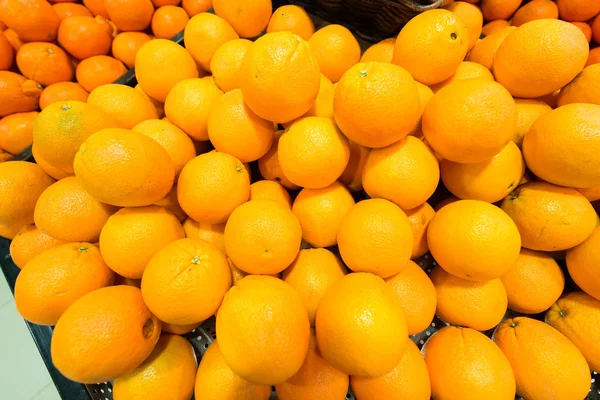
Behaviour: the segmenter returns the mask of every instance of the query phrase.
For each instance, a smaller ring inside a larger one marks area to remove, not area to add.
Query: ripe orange
[[[64,243],[64,241],[53,238],[39,229],[34,225],[27,225],[20,230],[11,242],[10,247],[10,255],[15,265],[21,269],[32,259],[39,254],[48,249]]]
[[[310,326],[306,310],[300,297],[290,285],[278,279],[266,276],[247,276],[241,280],[226,294],[217,316],[216,327],[219,337],[219,346],[225,360],[232,370],[242,378],[252,383],[264,385],[272,385],[282,383],[294,375],[301,367],[309,348]],[[260,312],[268,308],[269,313]]]
[[[82,0],[83,4],[86,8],[90,10],[94,16],[100,16],[107,19],[109,18],[108,14],[104,5],[104,1],[102,0]]]
[[[172,213],[182,224],[185,219],[186,221],[187,216],[181,207],[177,198],[177,185],[175,184],[166,196],[154,204],[164,208],[168,211]]]
[[[362,182],[362,173],[368,156],[371,150],[349,140],[350,157],[346,168],[340,177],[339,180],[346,185],[350,191],[354,192],[362,190],[363,187]]]
[[[78,100],[76,101],[86,102],[89,94],[79,83],[71,82],[59,82],[47,86],[42,92],[39,99],[39,105],[42,110],[52,103],[63,101]]]
[[[212,224],[200,223],[188,217],[183,224],[183,227],[187,238],[198,239],[208,242],[214,245],[225,254],[224,235],[225,224]]]
[[[37,110],[38,101],[43,87],[38,83],[32,80],[27,79],[21,75],[10,71],[0,71],[0,118],[18,112],[27,112]]]
[[[143,31],[150,25],[153,13],[154,13],[154,6],[150,0],[104,0],[104,6],[109,18],[116,26],[120,31]]]
[[[596,43],[600,43],[600,18],[596,17],[591,24],[592,33],[593,39]]]
[[[214,314],[220,306],[224,296],[232,284],[231,272],[224,254],[215,246],[203,240],[186,238],[173,241],[162,247],[156,252],[148,262],[143,274],[141,288],[144,301],[152,312],[162,321],[173,324],[182,325],[202,322]]]
[[[584,34],[588,43],[591,41],[592,35],[592,29],[590,25],[585,22],[572,22],[573,26],[574,25],[581,30]]]
[[[50,3],[44,0],[1,0],[0,7],[4,24],[16,32],[21,39],[28,42],[50,42],[56,39],[56,34],[60,23],[60,19]]]
[[[423,134],[422,131],[422,116],[427,105],[431,99],[434,95],[433,90],[427,86],[419,82],[415,81],[419,93],[420,101],[420,113],[419,120],[413,128],[409,134],[422,139]]]
[[[250,189],[250,179],[247,170],[239,160],[228,154],[214,151],[200,155],[188,162],[181,172],[178,182],[178,198],[181,206],[188,215],[195,220],[202,223],[217,224],[226,222],[232,212],[240,205],[248,200]]]
[[[143,45],[151,40],[150,36],[142,32],[122,32],[115,36],[112,42],[112,53],[114,57],[124,63],[129,68],[133,68],[135,64],[135,59],[139,50]]]
[[[12,240],[18,233],[22,228],[23,227],[21,224],[7,225],[0,224],[0,237],[3,237],[7,239]]]
[[[592,234],[581,244],[567,251],[566,261],[569,273],[577,285],[583,290],[600,301],[600,281],[596,272],[596,267],[600,258],[597,249],[600,244],[600,227],[596,227]]]
[[[558,106],[574,103],[588,103],[600,105],[600,96],[599,92],[600,82],[600,64],[595,64],[585,67],[583,70],[577,77],[563,88],[558,96]]]
[[[162,333],[170,333],[176,335],[184,335],[190,333],[195,329],[201,324],[193,323],[195,324],[181,325],[169,324],[162,322]],[[141,280],[140,285],[141,287]]]
[[[109,84],[115,81],[122,75],[127,72],[127,70],[122,62],[112,57],[101,55],[97,55],[85,59],[78,64],[76,70],[76,79],[86,90],[90,92],[96,88],[103,85]]]
[[[272,13],[272,0],[256,0],[249,2],[242,0],[213,0],[213,8],[215,13],[229,23],[240,37],[245,38],[253,38],[258,36],[264,31],[268,24]]]
[[[302,237],[301,224],[291,210],[280,204],[271,200],[252,200],[236,208],[227,221],[224,234],[226,252],[236,266],[247,273],[254,274],[271,274],[281,272],[291,264],[298,254]]]
[[[501,277],[512,267],[518,258],[521,242],[520,236],[517,227],[507,214],[497,207],[485,202],[474,200],[461,200],[447,205],[437,211],[429,226],[427,235],[429,247],[432,255],[439,264],[449,273],[459,278],[476,281],[485,281]]]
[[[26,78],[37,81],[44,86],[59,82],[72,80],[74,75],[74,70],[70,60],[66,52],[59,47],[50,43],[35,42],[33,43],[25,43],[19,50],[16,55],[16,62],[19,69]]]
[[[73,16],[64,20],[61,24],[58,31],[58,41],[64,49],[77,59],[81,60],[98,55],[105,55],[110,53],[112,37],[106,22],[100,19],[96,19],[90,16]]]
[[[511,25],[509,21],[502,19],[497,19],[499,20],[494,20],[487,23],[483,26],[482,31],[483,35],[488,36],[489,36],[493,33],[503,30]],[[488,20],[487,17],[486,20]]]
[[[477,6],[464,1],[456,1],[444,7],[458,16],[467,26],[468,49],[471,50],[478,40],[482,32],[483,20],[482,10]]]
[[[392,370],[400,361],[408,342],[406,321],[400,303],[392,289],[380,278],[368,273],[354,273],[345,276],[329,289],[317,308],[316,321],[316,332],[319,349],[324,359],[339,371],[352,375],[374,377],[382,375]]]
[[[437,301],[436,290],[432,282],[424,271],[414,261],[409,261],[403,271],[384,280],[391,286],[399,300],[407,322],[408,330],[408,334],[411,335],[424,331],[431,323],[435,315]]]
[[[600,50],[597,49],[599,48],[595,48],[590,50],[588,58],[586,62],[585,66],[594,65],[592,64],[600,63]]]
[[[333,106],[334,94],[335,93],[334,86],[328,78],[321,74],[321,78],[319,92],[315,101],[313,105],[302,117],[314,116],[321,117],[334,118]]]
[[[0,54],[1,58],[0,65],[0,70],[7,70],[12,67],[15,56],[15,52],[12,46],[8,40],[5,35],[1,34],[0,37]]]
[[[555,2],[551,0],[532,0],[532,1],[522,6],[513,16],[511,23],[513,26],[518,27],[530,21],[541,19],[557,19],[559,15],[559,11]]]
[[[586,397],[590,386],[590,370],[584,357],[574,344],[558,331],[543,322],[524,317],[506,319],[494,332],[493,339],[509,360],[515,375],[517,390],[517,395],[527,398],[543,398],[548,393],[552,393],[556,398],[565,399],[580,399]]]
[[[108,114],[121,128],[131,129],[142,121],[158,118],[157,112],[154,106],[144,94],[140,91],[128,86],[120,84],[105,84],[94,89],[90,92],[87,103],[94,106]]]
[[[28,147],[32,145],[33,139],[33,129],[35,121],[39,113],[37,112],[27,112],[23,113],[15,113],[0,119],[0,149],[15,156],[19,155],[22,152]]]
[[[538,118],[552,111],[551,107],[542,101],[530,99],[515,99],[517,110],[517,129],[513,141],[521,148],[525,136],[529,131]]]
[[[414,237],[413,248],[411,256],[411,259],[415,259],[424,255],[430,250],[427,241],[427,231],[429,224],[435,213],[434,209],[426,202],[416,207],[405,211],[412,228]]]
[[[269,151],[262,157],[258,161],[258,166],[261,174],[265,179],[274,180],[289,190],[295,190],[299,188],[299,186],[293,183],[284,175],[279,162],[279,156],[278,147],[280,138],[284,131],[277,131],[274,135],[273,143]]]
[[[592,202],[598,200],[600,200],[600,185],[598,185],[593,187],[584,189],[577,189],[580,193],[584,195],[588,200]]]
[[[487,69],[492,70],[493,62],[494,57],[498,49],[506,37],[513,32],[517,28],[513,26],[494,32],[477,42],[466,58],[466,60],[478,63],[486,67]]]
[[[92,13],[85,6],[81,4],[67,3],[56,3],[52,5],[52,6],[55,11],[59,17],[61,21],[62,21],[69,17],[74,16],[84,16],[93,17]]]
[[[479,63],[475,62],[467,61],[463,61],[458,67],[455,73],[451,76],[445,80],[437,84],[431,85],[431,89],[434,93],[438,91],[442,88],[452,83],[460,80],[469,79],[482,79],[490,81],[494,80],[492,73],[486,67]]]
[[[156,9],[152,17],[151,26],[153,35],[157,38],[170,39],[176,35],[185,28],[189,20],[189,16],[183,8],[172,5],[165,5]]]
[[[283,271],[282,279],[293,287],[300,296],[308,313],[310,324],[314,327],[317,308],[319,304],[327,292],[332,286],[346,275],[346,270],[338,258],[328,250],[322,248],[300,250],[296,258],[290,266]]]
[[[132,371],[144,361],[151,353],[159,338],[161,329],[160,322],[146,307],[139,289],[131,286],[114,286],[96,290],[82,297],[73,303],[62,316],[54,329],[51,345],[52,364],[67,378],[82,383],[106,382]]]
[[[422,350],[431,380],[432,397],[437,398],[484,399],[507,400],[515,398],[515,377],[507,358],[489,338],[474,329],[450,326],[443,328],[429,338]]]
[[[250,193],[249,200],[255,200],[260,199],[276,201],[290,209],[292,209],[292,201],[290,195],[282,185],[276,181],[264,180],[260,180],[250,185]]]
[[[212,0],[182,0],[181,5],[191,18],[192,17],[200,13],[203,13],[210,10],[212,7]]]
[[[31,146],[32,154],[37,164],[43,171],[54,179],[59,180],[72,175],[72,174],[59,169],[51,165],[40,156],[38,152],[35,144]]]
[[[566,21],[586,21],[596,16],[600,13],[600,4],[583,0],[557,0],[556,3],[558,7],[560,18]]]
[[[412,209],[422,204],[434,193],[440,178],[440,169],[438,161],[429,147],[420,140],[413,136],[408,136],[385,148],[371,150],[364,167],[362,175],[362,183],[367,194],[372,198],[383,198],[391,201],[404,210]]]
[[[23,318],[31,322],[42,325],[55,325],[63,313],[78,299],[86,294],[103,287],[112,285],[114,280],[114,273],[106,266],[97,247],[87,243],[76,242],[58,245],[44,251],[29,261],[19,274],[15,286],[15,300],[17,309]]]
[[[184,33],[184,40],[186,44],[186,48],[200,67],[207,72],[211,72],[210,64],[214,54],[219,47],[230,40],[238,39],[239,37],[231,25],[224,19],[211,13],[203,12],[192,17],[185,28]]]
[[[236,89],[240,88],[241,84],[240,79],[240,73],[243,60],[252,43],[251,41],[244,39],[235,39],[225,43],[216,50],[210,63],[210,69],[212,72],[214,82],[223,92],[227,92]]]
[[[362,55],[359,62],[363,63],[375,61],[380,62],[386,62],[391,63],[392,61],[395,44],[396,41],[395,38],[389,38],[381,41],[369,47]]]
[[[267,33],[285,31],[293,33],[299,36],[304,40],[309,40],[314,33],[315,29],[314,25],[310,17],[303,8],[295,5],[285,5],[276,9],[273,13],[266,29]]]
[[[482,0],[480,5],[483,16],[486,21],[504,20],[508,20],[517,10],[521,6],[522,0],[511,0],[507,1],[499,0]]]
[[[335,82],[339,81],[344,73],[351,67],[359,62],[361,55],[359,43],[348,29],[340,25],[333,24],[325,26],[314,33],[308,41],[310,47],[318,62],[321,71],[330,81]]]

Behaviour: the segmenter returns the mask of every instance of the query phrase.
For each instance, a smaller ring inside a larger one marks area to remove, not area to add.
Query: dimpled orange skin
[[[148,263],[155,253],[162,247],[173,241],[184,237],[185,233],[181,225],[175,216],[161,207],[153,205],[148,207],[123,208],[109,218],[100,235],[100,250],[108,266],[120,275],[129,278],[140,279]]]
[[[97,247],[87,243],[77,242],[59,245],[47,250],[30,260],[18,276],[15,286],[15,300],[17,308],[22,317],[31,322],[42,325],[55,325],[63,313],[80,297],[97,289],[114,284],[115,274],[105,264]]]
[[[523,144],[523,153],[528,166],[535,175],[548,182],[558,185],[581,188],[588,188],[600,184],[600,162],[597,155],[600,150],[600,105],[590,104],[568,104],[552,111],[539,118],[525,137]]]
[[[551,394],[554,398],[568,400],[577,400],[585,398],[590,388],[590,369],[584,357],[574,344],[558,331],[543,322],[526,317],[508,318],[496,329],[492,338],[511,363],[515,375],[517,390],[517,395],[527,398],[544,398]]]
[[[588,200],[592,202],[595,201],[600,200],[600,185],[597,185],[590,188],[582,189],[581,188],[577,189],[580,193],[584,195]]]
[[[371,150],[362,173],[362,182],[365,192],[372,198],[383,198],[391,201],[404,210],[412,209],[424,203],[434,192],[439,182],[440,176],[440,169],[438,161],[431,149],[420,140],[413,136],[408,136],[385,148]]]
[[[532,99],[515,99],[517,110],[517,128],[513,140],[521,149],[524,138],[538,118],[552,111],[552,107],[541,101]]]
[[[292,209],[292,201],[290,196],[286,189],[278,182],[269,180],[260,180],[250,185],[250,195],[249,200],[263,199],[276,201],[290,209]]]
[[[302,189],[294,201],[292,208],[293,213],[297,216],[302,227],[302,234],[303,240],[316,247],[327,247],[337,245],[337,233],[344,217],[355,203],[354,199],[346,187],[338,181],[322,189]]]
[[[244,0],[213,0],[213,7],[216,14],[224,19],[230,24],[240,37],[245,38],[253,38],[259,36],[266,28],[273,13],[271,0],[255,0],[251,2]]]
[[[473,281],[485,281],[501,277],[517,260],[521,244],[520,236],[517,227],[507,214],[497,207],[485,202],[474,200],[460,200],[445,206],[437,211],[428,228],[428,243],[432,255],[443,268],[454,276]]]
[[[309,348],[310,325],[307,313],[300,297],[289,284],[270,276],[248,276],[240,280],[226,295],[217,315],[216,326],[220,348],[227,363],[235,373],[251,383],[266,385],[273,385],[281,383],[293,376],[301,367]]]
[[[306,11],[301,7],[294,5],[284,5],[274,11],[267,27],[267,33],[283,31],[289,31],[299,36],[304,40],[309,40],[314,33],[315,29],[314,24]]]
[[[42,110],[51,104],[60,101],[77,100],[82,102],[86,102],[89,94],[80,84],[73,82],[58,82],[47,87],[43,90],[40,96],[39,103],[40,107]]]
[[[431,85],[431,89],[434,93],[438,91],[442,88],[458,80],[471,79],[484,79],[490,81],[494,80],[492,73],[484,66],[476,62],[467,61],[463,61],[458,67],[455,73],[451,76],[445,80],[435,85]]]
[[[183,227],[187,238],[198,239],[208,242],[214,245],[225,254],[224,235],[225,224],[212,224],[200,223],[188,217],[183,224]]]
[[[361,51],[359,43],[350,31],[346,27],[335,24],[331,24],[323,27],[316,31],[308,41],[309,45],[319,64],[320,71],[332,82],[338,82],[342,76],[349,68],[358,63],[361,56]]]
[[[302,229],[297,217],[288,209],[284,206],[271,200],[252,200],[236,208],[228,219],[225,229],[224,237],[227,254],[238,268],[250,274],[274,274],[282,271],[290,265],[298,254],[302,237]]]
[[[7,0],[0,1],[0,10],[2,11],[4,24],[17,33],[20,38],[24,41],[33,42],[40,41],[49,42],[54,40],[61,21],[56,12],[48,2],[44,0],[19,0],[15,1]]]
[[[467,163],[481,162],[492,157],[500,152],[509,141],[513,138],[516,124],[516,105],[510,93],[501,85],[495,82],[478,79],[471,79],[458,81],[438,91],[429,102],[422,117],[422,127],[425,138],[434,151],[444,158],[454,162]]]
[[[585,0],[557,0],[556,2],[559,10],[560,18],[566,21],[585,21],[589,20],[600,13],[600,4],[593,2],[589,2]]]
[[[87,103],[94,106],[108,114],[117,123],[120,128],[131,129],[139,123],[149,119],[157,119],[158,117],[156,109],[148,97],[142,92],[126,85],[118,84],[107,84],[98,87],[91,91],[87,99]]]
[[[600,105],[600,64],[593,64],[584,68],[582,72],[561,90],[558,99],[558,106],[562,106],[566,104],[577,103],[587,103]]]
[[[63,81],[71,81],[74,76],[74,69],[70,59],[66,52],[56,45],[49,43],[33,42],[35,43],[25,43],[16,54],[16,63],[22,75],[29,79],[34,80],[44,86]]]
[[[366,273],[353,273],[345,276],[329,289],[317,308],[316,323],[316,332],[319,349],[324,359],[337,369],[352,376],[376,377],[391,371],[400,361],[408,343],[407,325],[400,303],[393,290],[379,277]]]
[[[504,20],[508,20],[515,12],[521,6],[522,0],[482,0],[480,4],[484,19],[487,21]]]
[[[503,41],[494,57],[493,64],[493,72],[497,81],[508,89],[513,96],[524,98],[534,98],[554,92],[567,84],[584,68],[589,52],[589,45],[583,33],[575,26],[567,22],[558,20],[543,19],[529,22],[523,25],[513,32]]]
[[[600,280],[597,273],[597,266],[600,261],[600,252],[597,250],[600,245],[600,227],[596,227],[593,233],[581,244],[567,251],[566,261],[569,273],[577,285],[583,290],[600,301]]]
[[[97,55],[85,59],[78,63],[76,70],[76,80],[89,92],[100,86],[112,83],[118,79],[127,72],[127,70],[123,63],[115,58],[104,55]]]
[[[463,1],[456,1],[445,7],[445,8],[454,13],[467,24],[468,50],[472,49],[475,44],[479,39],[482,32],[483,20],[482,12],[479,6]]]
[[[149,261],[143,274],[141,288],[145,303],[158,318],[168,323],[180,325],[199,323],[214,315],[232,283],[231,271],[224,254],[214,245],[199,239],[184,238],[170,243],[160,249]]]
[[[248,201],[250,190],[250,179],[247,171],[242,162],[230,155],[213,151],[196,157],[186,164],[180,175],[178,183],[178,199],[183,210],[193,219],[201,223],[218,224],[226,222],[232,212],[240,205]]]
[[[559,11],[555,2],[551,0],[533,0],[522,6],[513,16],[511,23],[513,26],[518,27],[533,20],[542,19],[558,19],[559,15]]]
[[[392,62],[404,68],[418,81],[426,85],[438,83],[450,77],[456,70],[467,54],[469,42],[467,27],[460,17],[448,10],[439,9],[425,11],[410,20],[400,32],[396,41]]]
[[[320,86],[318,95],[313,105],[302,117],[314,116],[323,117],[334,118],[333,106],[333,102],[335,89],[332,83],[325,75],[321,74]]]
[[[211,61],[210,66],[215,84],[223,91],[226,92],[240,88],[241,84],[240,79],[240,72],[243,60],[249,48],[252,44],[251,40],[243,39],[235,39],[225,43],[215,52]]]
[[[0,149],[15,156],[19,155],[22,152],[28,147],[32,145],[33,139],[33,129],[36,119],[39,114],[38,112],[27,112],[25,113],[18,113],[12,114],[0,119]]]
[[[238,39],[238,35],[230,24],[222,18],[212,13],[204,12],[192,17],[184,30],[184,41],[187,43],[186,48],[200,67],[206,72],[210,72],[210,65],[213,55],[221,45],[231,40]]]
[[[545,253],[522,248],[519,257],[513,266],[501,279],[506,289],[508,300],[508,307],[512,310],[526,314],[536,314],[547,310],[560,296],[564,290],[565,282],[564,274],[554,259]]]
[[[344,134],[352,141],[367,147],[378,148],[387,146],[401,139],[409,133],[417,122],[420,115],[420,95],[414,80],[406,70],[393,64],[379,62],[358,63],[347,71],[337,85],[334,96],[334,115],[336,123]]]
[[[37,82],[27,79],[21,75],[10,71],[0,71],[0,87],[3,91],[0,91],[0,118],[18,112],[36,111],[39,98],[43,87]]]
[[[12,260],[16,266],[22,269],[29,261],[42,252],[57,245],[64,243],[63,241],[53,238],[40,230],[34,225],[27,225],[21,229],[10,243],[10,253]]]
[[[402,271],[409,260],[412,251],[414,237],[411,225],[406,215],[400,208],[390,201],[382,199],[368,199],[355,204],[346,214],[342,221],[337,236],[338,247],[343,260],[350,269],[356,272],[370,272],[385,278],[392,276]]]
[[[314,103],[319,91],[320,79],[319,64],[308,43],[296,35],[289,32],[273,32],[261,37],[250,47],[242,64],[241,75],[241,88],[246,104],[259,116],[267,120],[279,123],[283,123],[291,121],[307,112]]]
[[[154,6],[150,0],[105,0],[104,5],[110,19],[121,31],[143,31],[150,25],[154,11]]]
[[[355,396],[361,400],[376,400],[385,399],[408,400],[429,400],[431,396],[430,380],[427,368],[423,356],[416,345],[409,340],[407,347],[401,360],[396,367],[386,374],[379,377],[372,378],[366,377],[354,376],[350,378],[350,385]]]
[[[425,272],[417,264],[412,261],[408,261],[407,265],[403,271],[397,274],[385,279],[386,283],[391,286],[399,300],[406,318],[408,329],[408,334],[411,335],[424,331],[429,326],[435,315],[437,298],[435,287]]]
[[[510,26],[510,25],[509,21],[500,19],[501,20],[497,20],[491,21],[485,24],[482,29],[482,32],[485,37],[489,36],[493,33],[503,30],[508,27]]]
[[[573,247],[583,242],[594,230],[597,224],[598,217],[589,201],[575,189],[555,186],[545,182],[537,181],[521,185],[503,200],[501,207],[513,220],[519,230],[523,246],[533,250],[548,251],[565,250]]]
[[[174,168],[169,155],[158,143],[148,137],[141,134],[123,129],[114,128],[101,130],[92,135],[83,143],[75,156],[74,165],[75,174],[84,188],[96,199],[105,203],[125,207],[142,206],[153,204],[165,196],[171,189],[174,179]]]
[[[121,61],[129,68],[135,67],[135,58],[142,45],[153,39],[150,36],[142,32],[122,32],[115,36],[112,42],[112,52],[113,56]]]
[[[507,294],[501,280],[497,278],[483,282],[475,282],[459,278],[449,274],[438,265],[434,268],[429,276],[435,286],[437,297],[437,304],[436,313],[440,319],[453,325],[467,327],[482,331],[494,328],[504,317],[507,307]]]
[[[359,62],[364,63],[373,61],[386,62],[391,63],[392,61],[395,44],[396,41],[395,38],[388,38],[377,43],[369,47],[362,55]]]
[[[515,399],[515,378],[508,359],[492,341],[483,334],[473,329],[449,326],[443,328],[430,337],[422,349],[431,380],[432,396],[437,399],[444,400],[457,399],[472,400],[485,399],[504,400]]]
[[[545,314],[545,319],[548,324],[556,329],[567,337],[581,351],[592,370],[597,371],[600,367],[600,301],[581,291],[564,294]]]
[[[53,179],[59,180],[72,175],[51,165],[40,156],[36,146],[33,144],[31,147],[33,156],[37,164],[46,174],[50,175]]]
[[[276,181],[289,190],[295,190],[299,188],[299,186],[291,182],[282,172],[279,160],[279,154],[278,147],[280,138],[285,131],[281,130],[276,132],[275,131],[273,143],[270,150],[262,157],[258,161],[259,170],[262,176],[266,179]]]
[[[513,26],[494,32],[477,42],[466,58],[467,61],[475,62],[481,64],[490,70],[492,69],[494,56],[500,46],[506,37],[513,32],[517,28]]]
[[[151,25],[154,36],[158,38],[170,39],[176,35],[185,28],[189,20],[189,16],[183,8],[172,5],[165,5],[156,9],[152,17]]]
[[[349,140],[350,157],[346,168],[340,177],[339,180],[347,186],[350,191],[355,192],[359,191],[363,189],[362,180],[362,173],[367,159],[370,152],[370,149],[353,142]]]
[[[221,400],[268,400],[271,394],[271,386],[265,385],[256,385],[243,379],[231,370],[224,358],[219,347],[218,340],[214,340],[210,345],[202,357],[196,377],[195,388],[195,395],[198,399],[207,396],[213,396]]]
[[[435,213],[434,209],[426,202],[414,208],[404,211],[408,218],[413,230],[414,237],[413,248],[411,256],[411,259],[415,259],[424,255],[429,251],[427,240],[427,229]]]

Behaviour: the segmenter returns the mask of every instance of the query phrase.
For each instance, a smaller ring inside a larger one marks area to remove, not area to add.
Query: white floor
[[[34,342],[25,323],[16,310],[13,296],[4,278],[0,272],[0,390],[2,399],[21,400],[61,400]]]

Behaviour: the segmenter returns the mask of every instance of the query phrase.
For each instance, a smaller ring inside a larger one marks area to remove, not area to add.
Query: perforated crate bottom
[[[198,360],[200,359],[208,347],[216,337],[215,324],[214,318],[211,318],[199,327],[185,336],[193,346]],[[86,388],[91,396],[92,400],[113,400],[112,391],[112,383],[108,382],[94,385],[86,385]],[[448,325],[436,316],[429,327],[424,332],[410,336],[411,340],[421,349],[423,345],[431,335],[440,329]],[[585,400],[600,400],[600,382],[596,382],[596,372],[592,372],[590,393]],[[414,261],[429,274],[436,265],[436,263],[430,255],[426,255]],[[520,315],[508,310],[506,318],[510,318]],[[352,392],[350,390],[346,397],[347,400],[356,400]],[[275,391],[273,390],[270,400],[278,400]],[[543,319],[542,314],[535,316],[528,316],[539,319]],[[493,331],[493,329],[484,333],[490,337]],[[516,396],[516,400],[524,400],[521,398]]]

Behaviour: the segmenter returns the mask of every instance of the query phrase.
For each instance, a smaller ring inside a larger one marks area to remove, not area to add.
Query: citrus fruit
[[[150,36],[142,32],[122,32],[115,36],[112,42],[112,52],[113,56],[125,64],[129,68],[133,68],[135,64],[135,59],[138,52],[141,47],[152,39]]]
[[[188,217],[183,224],[183,227],[187,238],[198,239],[208,242],[214,245],[225,254],[224,235],[225,224],[212,224],[200,223]]]
[[[412,254],[411,255],[411,259],[419,258],[424,255],[430,250],[427,241],[427,231],[429,224],[435,213],[434,209],[426,202],[414,208],[404,211],[407,216],[412,228],[414,237]]]
[[[331,24],[323,27],[316,31],[308,40],[310,47],[318,62],[320,71],[323,74],[332,82],[337,82],[349,68],[358,63],[361,56],[361,51],[358,41],[346,27],[336,24]]]
[[[18,0],[14,1],[4,0],[0,2],[0,7],[4,24],[17,33],[19,37],[28,42],[50,42],[56,39],[56,34],[60,23],[60,19],[50,3],[44,0]]]
[[[37,109],[38,100],[42,91],[42,87],[39,83],[27,79],[21,75],[10,71],[0,71],[0,102],[0,118],[14,113],[34,111]]]
[[[219,47],[230,40],[238,39],[239,37],[231,25],[224,19],[214,14],[203,12],[192,17],[184,29],[184,40],[186,44],[186,49],[200,67],[207,72],[211,72],[210,64],[214,54]]]
[[[266,179],[276,181],[289,190],[294,190],[299,188],[299,186],[293,183],[284,175],[279,162],[279,153],[278,149],[279,145],[279,141],[284,131],[277,131],[274,135],[272,146],[266,154],[258,160],[258,165],[261,175]]]
[[[183,8],[172,5],[165,5],[156,9],[152,17],[151,24],[152,32],[156,38],[170,39],[176,35],[185,28],[189,20],[189,17],[187,13]]]
[[[299,36],[304,40],[309,40],[314,33],[315,29],[314,25],[310,17],[304,9],[295,5],[283,5],[275,10],[272,15],[266,29],[267,33],[286,31],[293,33]]]
[[[54,238],[53,238],[39,229],[34,225],[27,225],[20,230],[11,242],[10,247],[10,255],[15,265],[21,269],[33,258],[45,250],[65,242]]]
[[[276,201],[290,209],[292,208],[292,201],[290,195],[282,185],[276,181],[264,180],[260,180],[250,185],[250,193],[249,200],[256,200],[260,199]]]
[[[35,121],[39,113],[37,112],[28,112],[24,113],[18,113],[12,114],[0,119],[0,148],[5,151],[15,156],[19,155],[22,152],[28,147],[32,145],[33,139],[33,129]]]
[[[562,88],[558,97],[558,106],[562,106],[566,104],[577,103],[588,103],[600,105],[600,98],[598,86],[600,79],[600,65],[594,64],[584,68],[582,72],[563,88]]]
[[[213,0],[213,6],[215,13],[229,23],[240,37],[245,38],[252,38],[258,36],[264,31],[268,24],[272,13],[272,0],[257,0],[250,2],[243,0]]]
[[[126,129],[131,129],[142,121],[153,119],[158,117],[155,107],[143,93],[131,87],[119,84],[107,84],[97,87],[91,91],[87,100],[87,103],[94,106],[108,114],[117,123],[119,127]]]
[[[109,18],[117,27],[120,31],[143,31],[150,25],[153,13],[154,13],[154,6],[150,0],[104,0],[104,6]]]
[[[457,15],[467,26],[468,50],[472,49],[475,44],[479,39],[482,32],[483,20],[482,10],[477,6],[464,1],[456,1],[446,6],[446,9]]]
[[[71,82],[59,82],[47,86],[42,92],[39,99],[39,105],[42,110],[51,104],[60,101],[76,100],[86,103],[89,94],[79,83]]]
[[[556,2],[549,0],[533,0],[518,9],[513,16],[511,21],[511,25],[518,27],[528,22],[539,19],[558,19],[559,13]]]
[[[22,75],[43,85],[47,86],[54,83],[73,80],[74,74],[74,69],[66,52],[59,47],[51,43],[34,42],[32,43],[26,43],[20,48],[16,54],[16,63]]]
[[[58,30],[58,41],[65,50],[74,57],[81,60],[98,55],[105,55],[110,53],[112,39],[111,34],[105,21],[88,16],[71,16],[63,21]]]
[[[567,251],[566,261],[569,273],[577,285],[583,290],[595,298],[600,300],[600,282],[595,271],[595,267],[598,262],[598,256],[597,247],[600,243],[600,227],[596,227],[592,234],[581,244]]]
[[[513,141],[521,148],[525,136],[529,131],[538,118],[552,111],[551,107],[542,101],[531,99],[515,99],[515,103],[517,108],[517,126],[515,135]]]
[[[239,89],[241,85],[240,78],[240,72],[243,60],[252,42],[246,39],[235,39],[225,43],[216,50],[211,61],[210,66],[215,84],[224,92],[228,92],[234,89]]]
[[[393,38],[389,38],[381,41],[369,47],[362,55],[359,62],[364,63],[373,61],[384,62],[392,63],[393,54],[396,40]]]

